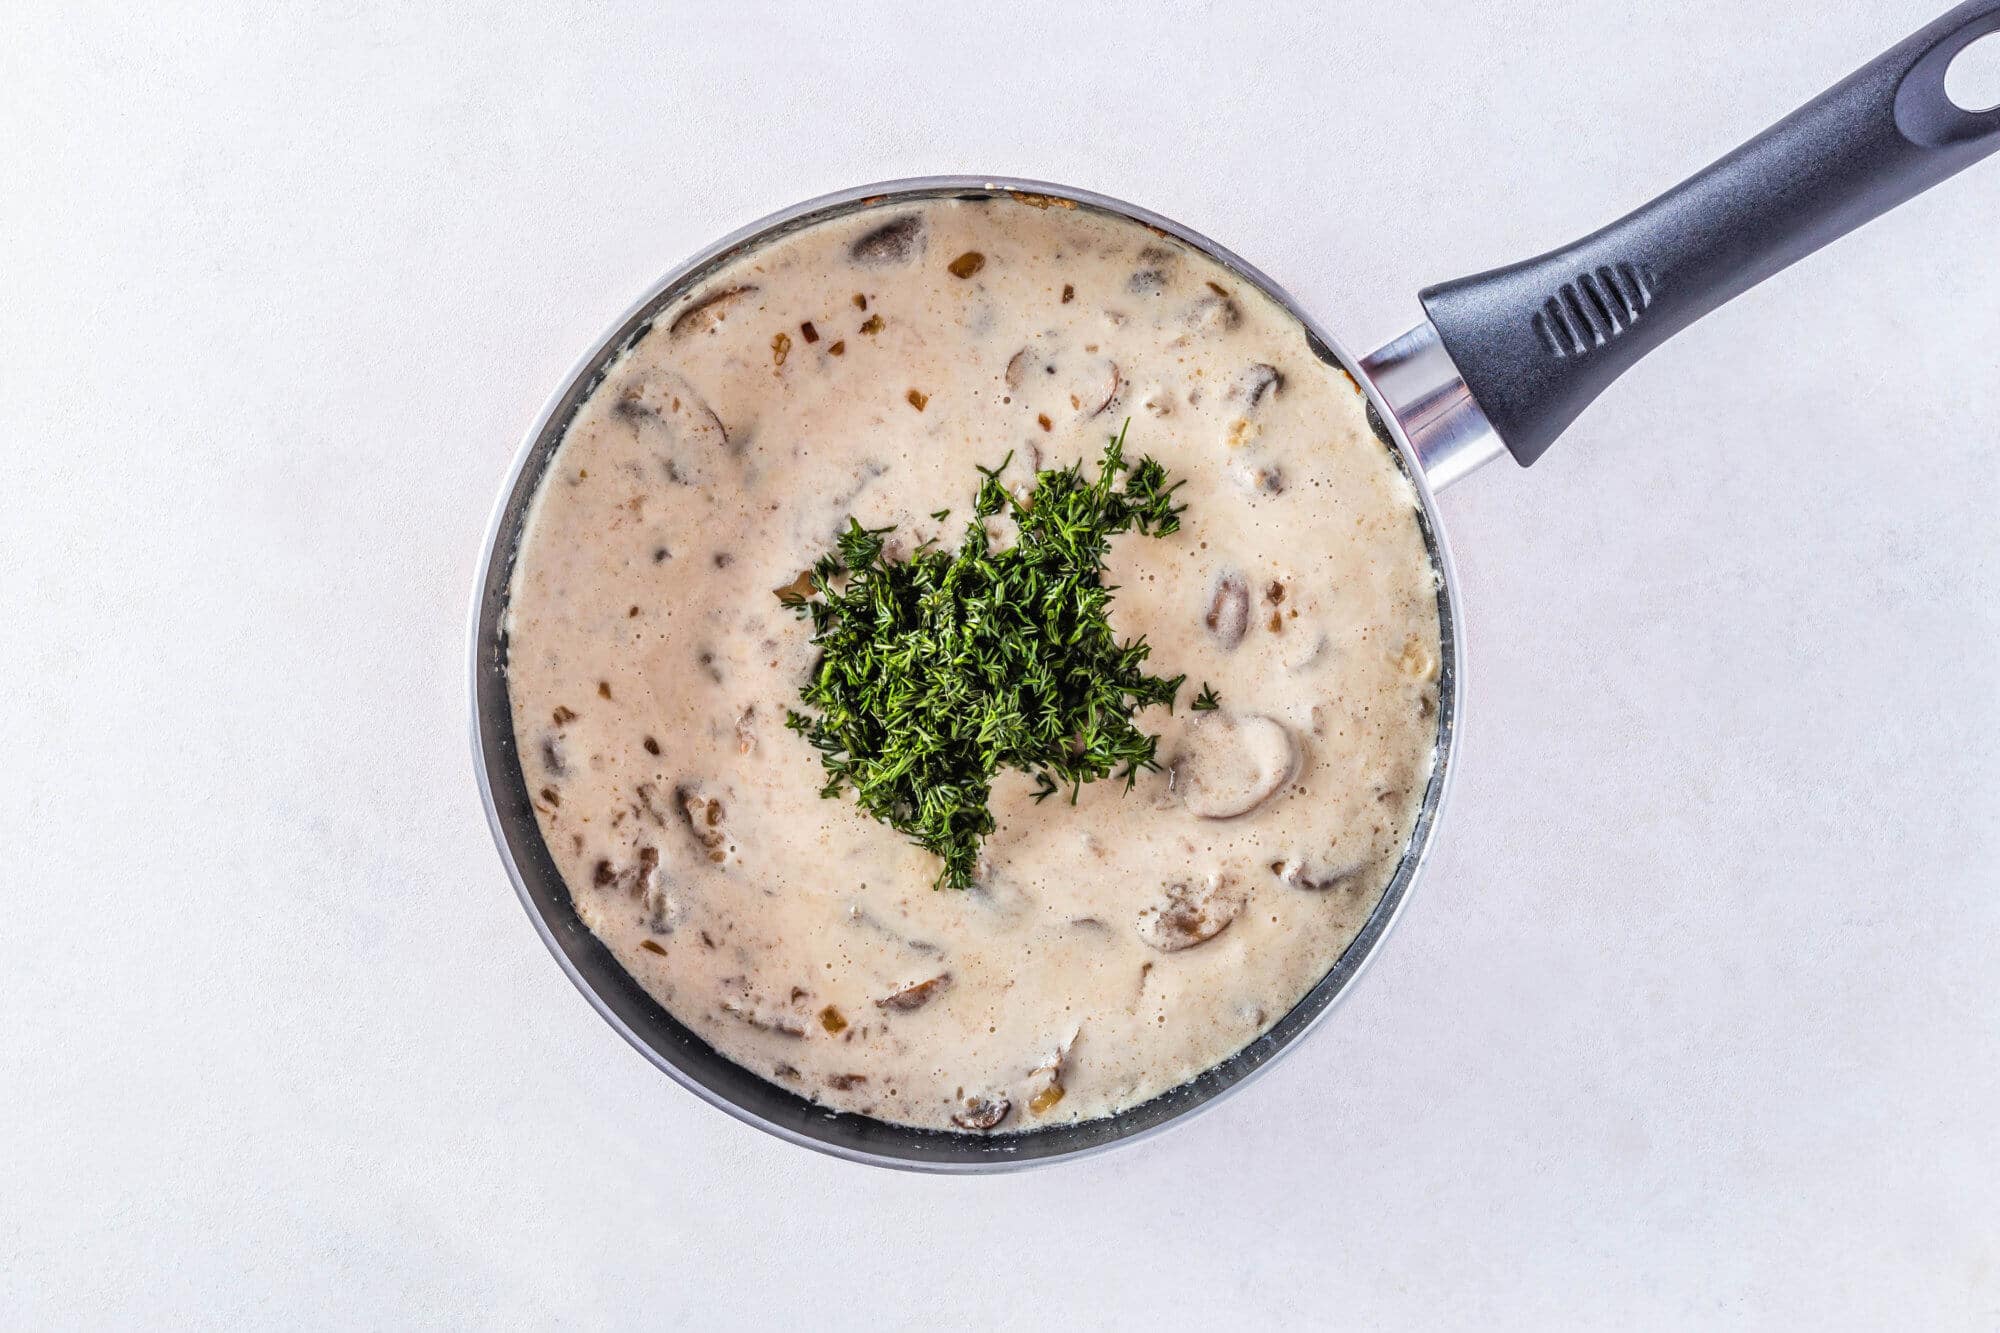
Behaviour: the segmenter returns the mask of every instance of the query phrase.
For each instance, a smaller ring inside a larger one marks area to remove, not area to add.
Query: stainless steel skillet
[[[1782,267],[2000,148],[2000,108],[1965,111],[1944,94],[1945,67],[1974,39],[2000,31],[2000,0],[1971,0],[1891,50],[1766,133],[1610,227],[1540,258],[1424,290],[1425,322],[1364,358],[1351,357],[1277,286],[1238,257],[1173,221],[1105,196],[1045,183],[976,177],[935,177],[861,187],[798,204],[732,234],[666,275],[585,356],[533,425],[507,480],[490,528],[476,586],[471,629],[471,696],[475,766],[490,825],[521,899],[559,964],[608,1022],[672,1079],[733,1116],[795,1143],[872,1164],[945,1172],[989,1172],[1084,1155],[1151,1134],[1235,1089],[1298,1039],[1347,988],[1386,935],[1420,872],[1450,785],[1464,668],[1457,585],[1433,493],[1504,453],[1528,465],[1611,380],[1668,336]],[[830,218],[934,197],[1004,198],[1106,211],[1155,227],[1206,253],[1292,310],[1324,359],[1347,370],[1367,395],[1378,430],[1411,477],[1421,503],[1421,524],[1440,578],[1441,673],[1437,762],[1406,854],[1371,918],[1332,969],[1294,1009],[1255,1042],[1182,1087],[1107,1119],[999,1137],[916,1130],[825,1110],[721,1057],[653,1001],[584,927],[542,840],[516,753],[507,689],[505,625],[508,585],[532,498],[571,418],[615,357],[733,257],[777,235]]]

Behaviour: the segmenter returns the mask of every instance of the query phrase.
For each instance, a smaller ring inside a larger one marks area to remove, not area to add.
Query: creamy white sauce
[[[1301,326],[1270,298],[1199,254],[1121,218],[1004,199],[888,206],[792,233],[738,259],[673,308],[614,366],[571,424],[534,505],[512,580],[508,672],[519,750],[545,838],[585,922],[665,1008],[731,1059],[820,1103],[910,1125],[1006,1133],[1107,1115],[1168,1090],[1231,1055],[1283,1016],[1335,963],[1377,901],[1405,849],[1433,760],[1439,644],[1435,584],[1408,482],[1370,430],[1354,383],[1313,356]],[[1025,491],[1034,469],[1094,459],[1129,416],[1128,456],[1155,455],[1184,485],[1184,528],[1166,539],[1117,538],[1109,562],[1114,627],[1153,644],[1152,671],[1189,676],[1179,709],[1141,711],[1168,770],[1037,805],[1025,778],[1002,775],[980,888],[935,890],[936,861],[845,799],[823,800],[817,754],[782,723],[814,658],[809,628],[773,596],[826,550],[848,518],[956,545],[981,465],[1015,454],[1004,479]],[[1220,692],[1221,711],[1187,710],[1201,682]]]

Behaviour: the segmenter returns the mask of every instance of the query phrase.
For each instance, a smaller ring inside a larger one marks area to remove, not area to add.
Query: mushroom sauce
[[[908,1125],[1001,1134],[1109,1115],[1171,1089],[1225,1059],[1279,1020],[1335,963],[1367,918],[1402,857],[1434,762],[1440,645],[1437,587],[1409,481],[1367,425],[1363,396],[1280,305],[1227,268],[1134,222],[1056,201],[1005,198],[892,204],[803,227],[738,256],[670,308],[616,360],[569,425],[531,510],[511,583],[508,677],[518,749],[545,840],[585,922],[657,1001],[727,1057],[815,1102]],[[956,546],[982,464],[1023,495],[1040,469],[1094,461],[1128,418],[1128,457],[1153,454],[1183,486],[1183,528],[1167,538],[1116,538],[1105,571],[1115,629],[1151,643],[1150,671],[1188,676],[1175,709],[1143,708],[1134,722],[1158,736],[1161,770],[1036,802],[1024,774],[1001,773],[977,885],[937,890],[938,861],[843,798],[822,799],[819,755],[783,722],[814,662],[810,625],[779,600],[849,521],[895,528],[892,551],[929,539]],[[1221,696],[1214,712],[1187,707],[1204,683]]]

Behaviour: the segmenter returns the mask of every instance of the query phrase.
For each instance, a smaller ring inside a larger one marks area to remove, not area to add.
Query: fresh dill
[[[1219,696],[1211,686],[1205,683],[1202,689],[1190,705],[1192,711],[1203,712],[1216,710],[1220,704]]]
[[[1186,677],[1150,675],[1143,669],[1151,650],[1142,638],[1118,642],[1106,615],[1113,591],[1101,581],[1110,538],[1130,531],[1158,538],[1179,530],[1181,510],[1163,467],[1150,456],[1126,463],[1122,428],[1088,477],[1082,463],[1038,473],[1026,498],[1017,498],[997,479],[1012,457],[982,474],[958,550],[926,542],[901,559],[888,554],[889,528],[865,528],[854,518],[809,574],[810,594],[796,584],[778,595],[811,622],[819,656],[786,723],[818,748],[827,779],[820,795],[834,799],[851,788],[860,807],[941,858],[938,886],[964,888],[974,881],[982,840],[996,828],[988,803],[993,779],[1002,769],[1021,769],[1035,780],[1037,801],[1067,788],[1073,803],[1083,783],[1116,775],[1130,788],[1141,772],[1156,769],[1156,739],[1133,724],[1138,708],[1172,704]],[[1014,543],[997,549],[988,524],[1004,516],[1017,528]],[[1204,688],[1196,707],[1215,707],[1215,692]]]

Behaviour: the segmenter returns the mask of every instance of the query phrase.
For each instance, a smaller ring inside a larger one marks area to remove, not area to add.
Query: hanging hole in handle
[[[1974,40],[1958,52],[1946,70],[1943,82],[1946,97],[1962,111],[1978,114],[2000,109],[2000,32],[1993,32]]]

